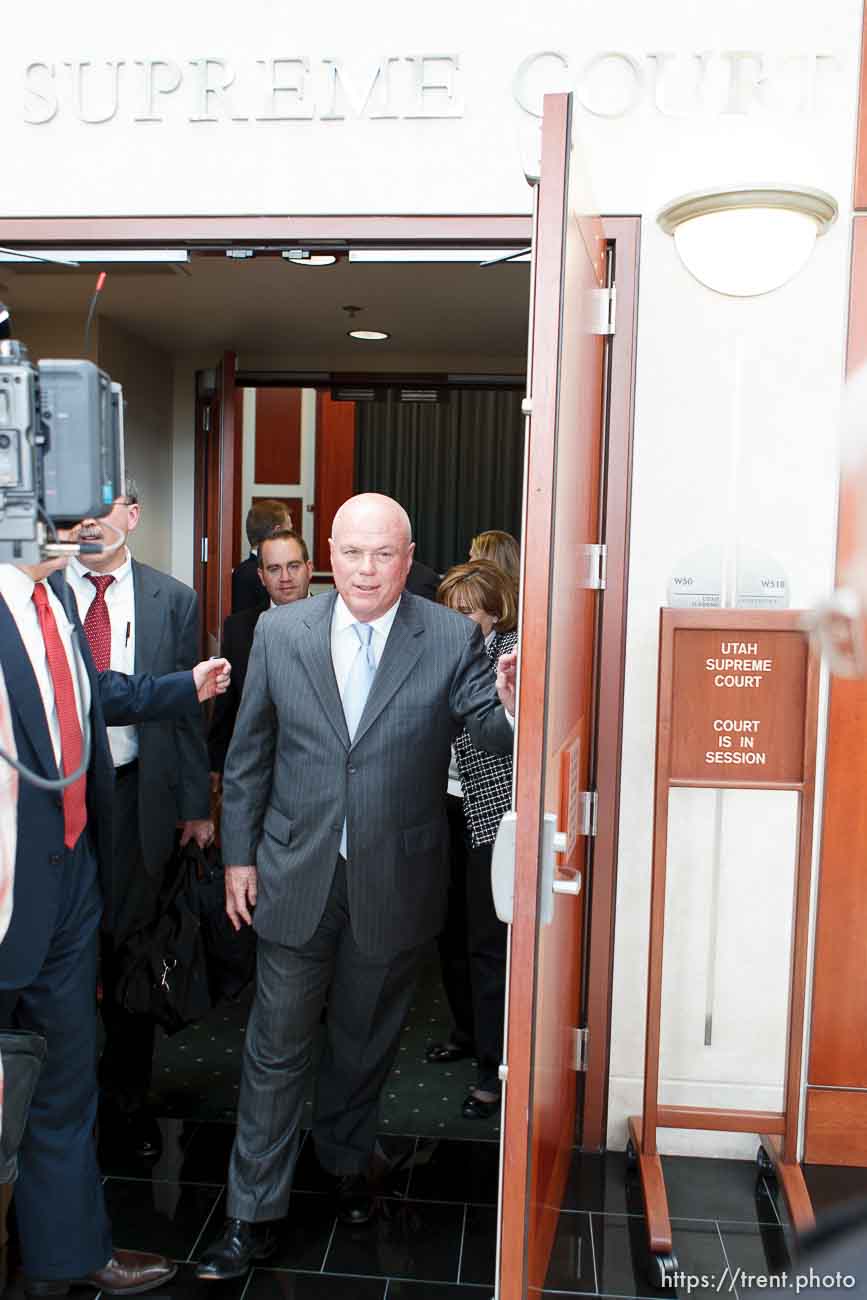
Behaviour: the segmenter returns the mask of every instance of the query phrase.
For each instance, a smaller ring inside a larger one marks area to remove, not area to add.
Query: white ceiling
[[[261,255],[242,262],[208,254],[182,265],[109,266],[98,312],[170,353],[235,350],[240,356],[267,353],[291,355],[299,368],[342,370],[388,367],[389,357],[467,355],[510,370],[526,350],[529,279],[527,263],[503,263],[483,268],[477,264],[353,264],[342,260],[332,267],[312,268]],[[80,313],[83,325],[99,266],[74,269],[46,266],[0,265],[0,296],[14,312]],[[358,343],[345,336],[352,327],[385,330],[392,335],[386,343]],[[351,321],[343,308],[349,305],[363,308]]]

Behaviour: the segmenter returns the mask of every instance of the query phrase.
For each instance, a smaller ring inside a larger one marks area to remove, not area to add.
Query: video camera
[[[84,518],[96,518],[107,514],[124,489],[123,397],[121,387],[93,363],[85,360],[42,360],[33,365],[23,344],[11,338],[10,312],[0,302],[0,562],[36,564],[45,559],[79,552],[79,546],[57,540],[56,527],[69,526]]]

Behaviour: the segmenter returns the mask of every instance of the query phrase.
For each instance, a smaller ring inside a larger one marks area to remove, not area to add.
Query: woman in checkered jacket
[[[479,1073],[462,1106],[465,1118],[487,1118],[500,1108],[500,1083],[498,1075],[503,1039],[507,932],[494,911],[490,877],[492,847],[503,813],[511,807],[513,757],[496,755],[475,748],[465,729],[454,742],[454,763],[449,782],[452,853],[452,876],[448,916],[440,947],[444,981],[455,1023],[450,1043],[432,1045],[427,1060],[439,1064],[475,1054]],[[480,559],[451,568],[438,588],[438,601],[479,623],[494,676],[499,655],[513,650],[517,640],[517,592],[513,580],[492,561]]]

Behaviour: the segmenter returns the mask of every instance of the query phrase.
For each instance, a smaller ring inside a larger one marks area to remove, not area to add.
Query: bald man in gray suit
[[[338,1214],[346,1223],[365,1224],[376,1209],[366,1175],[375,1143],[379,1095],[395,1057],[423,946],[443,925],[448,880],[447,775],[451,742],[466,725],[477,747],[505,754],[513,744],[515,655],[502,656],[495,692],[479,627],[464,616],[403,591],[413,552],[409,519],[396,501],[367,493],[345,503],[335,516],[330,544],[336,592],[270,611],[259,619],[238,720],[225,768],[222,845],[227,866],[227,912],[235,925],[254,923],[259,939],[257,986],[245,1044],[236,1138],[230,1164],[226,1224],[197,1267],[196,1277],[213,1281],[239,1277],[276,1248],[274,1222],[287,1214],[312,1040],[328,993],[325,1048],[319,1072],[312,1133],[320,1163],[338,1179]]]

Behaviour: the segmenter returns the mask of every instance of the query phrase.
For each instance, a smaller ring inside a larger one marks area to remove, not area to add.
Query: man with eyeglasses
[[[212,782],[215,792],[219,792],[226,757],[233,733],[242,695],[256,627],[263,608],[256,606],[229,615],[224,622],[221,651],[232,665],[232,680],[229,690],[217,699],[208,735]],[[279,528],[259,543],[257,558],[257,575],[267,602],[265,609],[271,609],[308,598],[310,584],[314,570],[304,538],[291,528]]]
[[[106,1037],[100,1063],[101,1129],[104,1140],[123,1147],[144,1160],[157,1157],[160,1149],[160,1130],[145,1108],[151,1080],[155,1025],[150,1017],[127,1013],[115,997],[123,946],[132,934],[152,921],[178,826],[182,827],[181,844],[193,839],[204,848],[212,839],[207,750],[202,716],[189,715],[172,721],[108,728],[115,773],[113,855],[102,924],[101,947],[102,1018]],[[199,657],[198,598],[193,590],[170,576],[132,558],[126,542],[140,521],[141,508],[135,482],[127,479],[124,492],[104,518],[83,520],[72,533],[76,541],[101,543],[103,551],[71,559],[66,573],[98,671],[162,674],[192,668]]]

